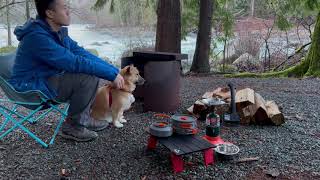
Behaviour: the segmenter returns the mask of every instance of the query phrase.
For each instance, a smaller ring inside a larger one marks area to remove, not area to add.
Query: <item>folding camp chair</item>
[[[14,130],[18,128],[25,132],[39,143],[44,147],[48,147],[53,144],[56,136],[64,120],[67,115],[69,104],[65,104],[63,107],[59,107],[62,103],[49,99],[46,95],[39,91],[35,90],[23,92],[19,92],[14,89],[7,81],[11,75],[11,71],[14,61],[15,57],[15,53],[12,53],[1,56],[0,54],[0,86],[6,96],[5,100],[0,98],[0,117],[2,121],[2,124],[0,124],[0,140],[1,140],[10,133]],[[61,114],[61,117],[57,124],[54,132],[49,143],[47,143],[41,139],[27,128],[25,125],[28,123],[33,124],[42,119],[52,111],[55,111]],[[17,111],[19,107],[23,107],[27,109],[27,115],[22,114]],[[41,116],[36,114],[41,111]],[[11,104],[12,108],[8,108],[9,104]]]

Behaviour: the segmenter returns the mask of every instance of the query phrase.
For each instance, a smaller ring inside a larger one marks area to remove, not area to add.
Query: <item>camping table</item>
[[[204,163],[207,167],[210,164],[214,164],[214,156],[213,149],[215,146],[202,138],[196,135],[175,135],[168,137],[164,138],[160,138],[155,136],[150,135],[147,148],[150,150],[155,149],[158,142],[163,145],[171,151],[171,156],[172,167],[175,173],[184,171],[183,170],[183,162],[182,155],[189,154],[195,152],[197,152],[202,151],[204,156]]]

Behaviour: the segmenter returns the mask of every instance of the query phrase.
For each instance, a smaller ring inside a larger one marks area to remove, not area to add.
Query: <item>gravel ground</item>
[[[178,113],[182,112],[195,102],[205,91],[209,91],[222,86],[226,86],[227,82],[233,82],[238,89],[246,87],[250,87],[259,93],[267,100],[274,100],[281,107],[287,122],[281,126],[244,126],[229,128],[223,126],[221,136],[226,140],[233,142],[240,147],[240,153],[234,160],[224,161],[217,161],[214,166],[204,167],[201,153],[183,156],[186,163],[184,172],[177,174],[172,173],[169,158],[169,151],[162,146],[158,146],[156,150],[152,152],[145,151],[148,134],[144,130],[150,123],[154,121],[153,112],[143,112],[142,103],[136,102],[131,110],[124,114],[128,122],[121,130],[110,127],[105,131],[99,133],[99,139],[86,143],[77,143],[57,137],[55,144],[48,149],[42,148],[21,131],[16,131],[0,142],[0,179],[60,179],[59,172],[65,168],[69,179],[178,179],[267,179],[272,178],[270,174],[279,179],[320,179],[320,123],[319,118],[320,96],[320,79],[255,79],[251,78],[237,79],[228,79],[214,75],[205,75],[201,76],[183,76],[181,92],[182,103]],[[52,132],[51,127],[55,122],[53,116],[49,116],[46,121],[41,121],[30,128],[46,137]],[[259,157],[260,159],[254,162],[236,163],[236,158]],[[204,122],[199,123],[203,127]]]

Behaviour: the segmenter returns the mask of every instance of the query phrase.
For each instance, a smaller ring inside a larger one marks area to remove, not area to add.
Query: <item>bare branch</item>
[[[0,7],[0,11],[1,10],[9,6],[17,4],[25,3],[25,1],[21,1],[15,2],[17,1],[12,1],[12,2]]]

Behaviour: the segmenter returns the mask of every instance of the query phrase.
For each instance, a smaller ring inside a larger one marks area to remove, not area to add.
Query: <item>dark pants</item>
[[[49,79],[49,83],[52,87],[56,88],[58,95],[56,98],[57,101],[62,102],[68,102],[70,105],[68,112],[68,120],[70,124],[75,125],[85,126],[90,118],[90,110],[91,104],[95,97],[97,90],[99,82],[99,78],[92,76],[84,74],[70,73],[64,73],[66,74],[54,76]]]

